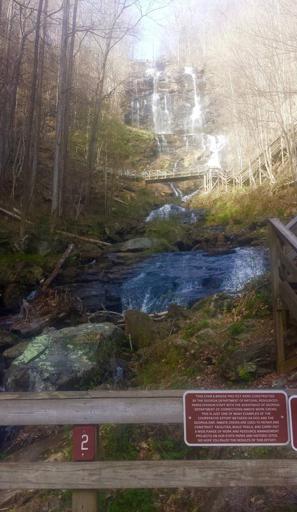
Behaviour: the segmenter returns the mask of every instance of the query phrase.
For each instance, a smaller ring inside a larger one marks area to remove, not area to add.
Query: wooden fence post
[[[270,225],[271,262],[272,282],[273,304],[274,324],[275,328],[276,346],[277,372],[281,374],[284,370],[285,362],[285,340],[286,318],[286,312],[281,302],[279,289],[280,281],[280,276],[279,272],[280,268],[280,260],[278,246],[278,240],[274,232],[274,228]]]
[[[87,491],[81,490],[79,491],[74,491],[72,494],[72,512],[98,512],[98,506],[97,491]]]
[[[73,461],[80,462],[84,461],[88,462],[97,460],[99,451],[99,426],[93,425],[81,426],[73,427],[72,433],[73,451],[73,455],[72,457]],[[72,493],[72,512],[98,512],[98,495],[97,491],[74,490]]]

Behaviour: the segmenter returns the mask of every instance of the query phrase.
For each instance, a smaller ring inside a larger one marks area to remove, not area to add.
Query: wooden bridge
[[[151,169],[141,172],[133,170],[124,170],[120,171],[120,175],[128,179],[138,180],[143,180],[147,183],[156,183],[193,180],[199,180],[201,183],[201,192],[210,192],[217,188],[222,188],[226,190],[230,188],[242,188],[246,186],[256,186],[261,185],[266,182],[275,183],[278,169],[282,168],[288,161],[289,157],[288,151],[283,136],[279,136],[260,153],[255,159],[251,160],[245,168],[236,173],[220,168],[211,168],[199,165],[195,168],[179,170],[171,169]]]
[[[123,170],[119,173],[124,178],[136,180],[138,179],[143,180],[147,183],[155,183],[168,182],[192,180],[201,180],[202,188],[207,191],[219,185],[226,185],[228,182],[227,175],[225,171],[221,169],[213,168],[198,167],[196,168],[184,169],[180,171],[164,169],[154,169],[146,170],[140,173],[134,170]]]
[[[181,171],[177,171],[165,169],[149,169],[151,170],[146,170],[140,173],[136,171],[130,170],[121,171],[121,176],[132,179],[141,179],[148,183],[168,182],[175,181],[180,181],[200,179],[203,175],[204,171],[197,169],[188,169]]]

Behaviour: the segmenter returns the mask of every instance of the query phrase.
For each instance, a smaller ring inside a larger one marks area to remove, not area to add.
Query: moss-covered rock
[[[220,370],[223,377],[230,381],[237,382],[247,382],[258,376],[264,375],[274,370],[274,363],[275,359],[274,346],[261,341],[259,341],[245,345],[231,341],[230,341],[225,344],[220,361]]]
[[[74,327],[48,332],[33,339],[22,354],[13,363],[5,375],[5,381],[6,389],[16,391],[37,390],[76,389],[82,386],[101,383],[111,375],[113,359],[120,354],[125,338],[123,331],[111,323],[102,323],[100,324],[84,324]]]
[[[126,329],[127,334],[130,336],[134,347],[138,349],[146,347],[151,345],[158,340],[166,338],[169,334],[170,330],[170,326],[168,322],[157,323],[151,318],[146,314],[142,312],[133,310],[128,310],[125,315]]]

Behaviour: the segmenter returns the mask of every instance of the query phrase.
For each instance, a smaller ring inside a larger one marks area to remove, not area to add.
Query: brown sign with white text
[[[286,445],[289,441],[287,394],[282,391],[189,391],[184,394],[184,431],[186,444],[190,446],[232,446],[249,445],[253,446],[270,445]]]

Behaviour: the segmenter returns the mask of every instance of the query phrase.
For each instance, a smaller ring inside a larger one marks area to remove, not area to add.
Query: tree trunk
[[[59,209],[62,213],[62,204],[61,200],[64,193],[66,189],[66,184],[67,174],[69,163],[69,138],[71,122],[70,110],[71,106],[72,97],[74,62],[74,52],[77,22],[78,0],[74,0],[71,35],[70,40],[68,56],[67,79],[66,91],[65,106],[64,140],[64,170],[63,175],[61,178],[60,187],[62,191],[62,194],[60,194],[60,200]]]
[[[45,1],[44,8],[44,12],[43,33],[40,47],[39,66],[38,80],[37,89],[36,110],[34,128],[34,140],[33,151],[32,172],[31,177],[30,188],[29,205],[31,205],[33,199],[36,180],[38,164],[39,160],[39,151],[41,135],[42,107],[42,98],[44,75],[45,47],[45,43],[47,35],[47,22],[48,4],[48,0],[43,0]]]
[[[23,166],[23,173],[24,185],[23,200],[22,213],[23,221],[21,224],[21,237],[25,228],[25,220],[29,210],[31,193],[32,173],[32,146],[34,142],[34,118],[36,107],[38,76],[39,50],[41,19],[43,7],[43,0],[39,0],[37,12],[35,35],[33,65],[32,75],[31,90],[29,101],[26,130],[26,138],[24,159]]]
[[[56,135],[55,154],[53,176],[52,203],[52,215],[61,217],[63,204],[63,192],[62,187],[65,165],[65,124],[66,112],[67,90],[67,70],[68,64],[67,60],[68,54],[68,28],[69,22],[70,0],[63,0],[63,16],[62,23],[61,44],[59,70],[58,95],[57,110]]]

